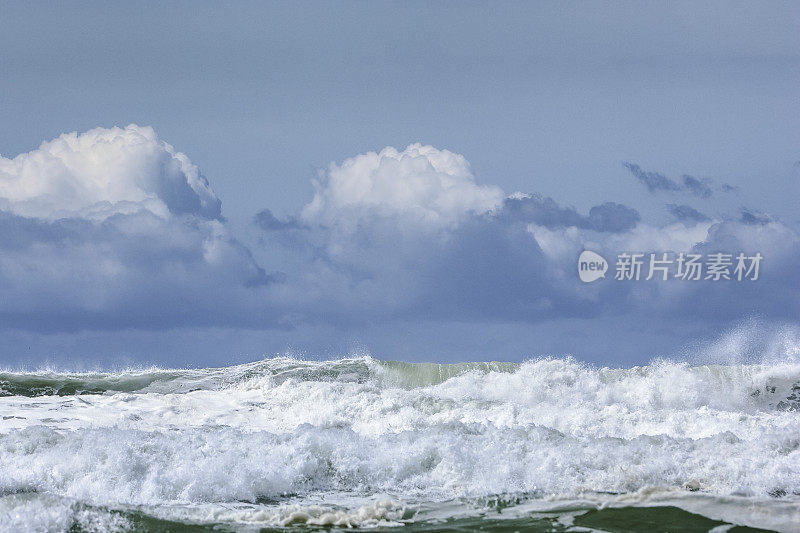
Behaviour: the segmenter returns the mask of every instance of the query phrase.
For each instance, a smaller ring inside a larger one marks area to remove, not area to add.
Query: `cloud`
[[[624,205],[612,202],[605,202],[607,203],[592,207],[589,212],[589,219],[591,226],[598,231],[603,232],[619,233],[631,230],[637,225],[641,218],[638,212],[634,209]]]
[[[588,216],[581,215],[573,207],[563,207],[551,198],[544,198],[535,194],[524,194],[518,193],[505,199],[501,208],[496,210],[495,217],[506,222],[527,222],[548,228],[557,228],[572,227],[603,232],[622,232],[632,229],[639,221],[641,217],[636,210],[627,206],[612,202],[608,202],[591,208]]]
[[[704,214],[690,206],[686,205],[667,204],[667,207],[670,213],[681,222],[692,224],[695,223],[708,221],[710,218]]]
[[[389,147],[332,164],[317,176],[313,197],[297,214],[281,219],[265,208],[253,217],[266,255],[284,274],[269,273],[257,263],[250,249],[232,235],[222,215],[221,203],[195,165],[145,127],[130,126],[64,135],[27,154],[0,161],[0,323],[4,329],[44,332],[117,331],[128,329],[164,330],[174,328],[334,329],[342,335],[360,328],[422,323],[539,324],[557,320],[621,320],[645,329],[667,323],[695,327],[761,313],[768,317],[791,318],[800,314],[794,274],[800,266],[800,238],[779,220],[745,209],[739,218],[714,220],[686,205],[668,205],[679,222],[661,226],[646,223],[635,208],[608,200],[584,212],[533,192],[507,195],[499,187],[478,183],[463,155],[416,143],[402,150]],[[761,279],[755,283],[657,282],[626,283],[608,279],[586,286],[576,275],[577,257],[583,249],[593,249],[613,263],[619,252],[761,252],[765,260]]]
[[[665,191],[679,191],[682,187],[676,182],[660,173],[654,172],[644,171],[639,165],[626,162],[624,165],[634,177],[646,186],[650,192]]]
[[[338,165],[334,163],[314,182],[315,194],[311,202],[302,209],[301,220],[307,224],[336,225],[352,229],[360,220],[376,216],[401,218],[407,222],[439,227],[453,227],[471,213],[485,213],[499,206],[504,196],[499,187],[478,185],[465,158],[452,152],[418,144],[413,144],[400,151],[390,146],[378,152],[369,152],[346,160]]]
[[[197,168],[186,156],[158,138],[152,128],[132,124],[124,128],[97,128],[81,134],[74,132],[43,143],[38,149],[9,159],[0,156],[0,209],[23,216],[53,220],[60,218],[77,217],[98,220],[116,214],[124,214],[146,210],[161,216],[172,214],[189,214],[208,219],[220,219],[221,203]]]
[[[798,310],[784,295],[797,295],[797,289],[786,281],[796,254],[783,252],[796,246],[797,236],[778,221],[768,227],[760,249],[770,260],[770,269],[757,284],[697,282],[620,282],[609,279],[591,286],[580,284],[575,271],[576,258],[583,249],[594,249],[613,261],[620,251],[650,253],[730,250],[754,253],[748,221],[715,221],[690,206],[670,204],[669,209],[681,223],[662,226],[643,224],[638,210],[612,201],[592,207],[587,214],[536,193],[503,194],[500,190],[476,185],[462,156],[427,147],[428,154],[447,154],[448,160],[457,162],[443,171],[424,159],[415,163],[421,170],[411,171],[395,162],[403,152],[388,147],[379,154],[391,154],[389,164],[381,163],[377,152],[354,157],[341,165],[333,164],[316,189],[315,198],[301,211],[302,229],[288,238],[268,240],[268,245],[282,245],[305,258],[293,264],[300,267],[277,284],[282,295],[294,300],[297,322],[335,323],[340,329],[375,323],[458,320],[534,323],[550,320],[627,316],[656,325],[669,318],[674,324],[691,319],[691,324],[732,320],[760,312],[785,318]],[[458,197],[458,209],[442,210],[436,200],[448,194],[442,185],[449,173],[464,177]],[[295,226],[291,219],[281,221],[270,215],[261,216],[260,226],[268,233]],[[706,302],[689,311],[685,302],[704,297],[726,308],[715,312]],[[433,194],[416,194],[417,186]],[[773,305],[778,292],[783,306]]]
[[[771,222],[772,220],[770,216],[744,207],[741,211],[741,217],[740,219],[743,224],[750,225],[765,225]]]
[[[714,186],[712,181],[708,179],[700,179],[690,175],[683,175],[681,184],[664,175],[656,172],[646,171],[636,164],[626,162],[622,164],[638,181],[646,186],[649,192],[653,193],[660,192],[687,192],[701,199],[707,199],[712,197],[714,190]],[[723,192],[731,192],[738,188],[727,184],[721,184],[718,189]]]
[[[775,221],[753,224],[736,220],[729,220],[712,225],[704,242],[697,244],[695,248],[705,254],[720,252],[735,253],[740,251],[750,254],[760,253],[763,257],[759,280],[755,282],[735,284],[731,287],[723,283],[706,283],[693,291],[693,304],[689,310],[690,316],[707,321],[710,317],[734,319],[750,316],[760,316],[766,318],[796,321],[800,315],[800,291],[795,280],[796,273],[800,271],[800,236],[782,223]]]
[[[499,219],[510,223],[515,222],[525,222],[532,223],[549,228],[568,227],[588,227],[588,220],[571,207],[562,207],[554,200],[548,197],[544,198],[536,194],[526,194],[518,193],[505,199],[502,208],[495,216]]]
[[[712,189],[708,184],[707,180],[701,180],[689,175],[683,175],[683,183],[685,188],[694,195],[700,198],[706,199],[711,197],[712,193]]]
[[[298,229],[304,227],[295,218],[291,217],[286,220],[280,220],[268,209],[263,209],[255,215],[254,220],[257,226],[263,230],[268,231],[280,231],[294,229]]]
[[[132,125],[125,128],[94,129],[82,134],[65,134],[13,159],[0,158],[0,315],[2,326],[48,331],[133,328],[165,328],[179,325],[274,324],[276,320],[260,302],[271,278],[254,260],[249,250],[230,235],[221,215],[221,203],[195,165],[185,156],[157,137],[151,128]]]

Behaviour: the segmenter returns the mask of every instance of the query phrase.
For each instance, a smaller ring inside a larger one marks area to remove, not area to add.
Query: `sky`
[[[800,97],[800,7],[794,2],[576,3],[376,2],[104,4],[0,3],[0,365],[81,367],[142,365],[183,366],[223,365],[286,353],[315,359],[357,354],[414,361],[507,360],[570,354],[580,360],[607,365],[641,364],[661,355],[695,357],[713,343],[740,347],[742,335],[756,337],[800,323],[796,274],[800,261]],[[612,263],[619,252],[762,252],[762,278],[751,283],[621,282],[610,278],[582,285],[576,271],[578,253],[592,247]]]

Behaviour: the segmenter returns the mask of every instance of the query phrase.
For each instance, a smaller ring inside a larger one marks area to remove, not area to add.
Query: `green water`
[[[371,528],[363,528],[367,531],[378,533],[424,532],[433,533],[481,531],[502,533],[525,532],[563,532],[592,530],[613,533],[705,533],[721,526],[728,526],[723,530],[729,533],[766,532],[770,530],[738,526],[691,513],[672,506],[657,507],[636,507],[589,510],[574,517],[571,524],[560,522],[558,513],[544,513],[535,517],[502,519],[483,516],[448,520],[440,522],[411,522],[402,526]],[[128,531],[136,533],[191,533],[237,531],[228,524],[189,524],[158,519],[142,513],[111,511],[126,519],[129,525]],[[247,528],[246,531],[272,532],[353,531],[336,527],[297,525],[293,526],[255,529]],[[75,525],[70,529],[70,533],[92,533],[95,529],[87,530]]]

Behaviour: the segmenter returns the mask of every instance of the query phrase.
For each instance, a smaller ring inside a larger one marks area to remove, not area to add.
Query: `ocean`
[[[298,531],[367,528],[380,531],[673,531],[800,531],[800,362],[693,366],[684,362],[658,361],[634,368],[599,368],[568,358],[546,358],[517,363],[434,364],[389,362],[365,356],[328,361],[307,361],[283,357],[223,368],[179,370],[151,368],[102,373],[20,372],[0,371],[0,531],[163,531]]]

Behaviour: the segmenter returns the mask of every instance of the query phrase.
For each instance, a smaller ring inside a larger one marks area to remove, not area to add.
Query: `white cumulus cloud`
[[[254,260],[248,248],[232,236],[221,215],[221,203],[195,165],[184,155],[159,138],[152,128],[133,125],[122,128],[97,128],[81,134],[71,133],[43,143],[37,149],[0,162],[0,326],[53,331],[81,329],[162,328],[180,325],[208,325],[254,323],[269,325],[269,308],[263,304],[263,289],[270,279]]]
[[[499,206],[505,195],[499,187],[477,184],[468,162],[462,155],[421,144],[413,144],[401,151],[389,146],[378,152],[370,152],[350,158],[339,164],[332,163],[324,174],[314,182],[316,196],[303,210],[301,216],[305,223],[351,229],[360,221],[372,217],[397,217],[409,222],[415,222],[440,227],[452,227],[470,213],[485,213]]]
[[[199,170],[185,155],[159,139],[153,129],[132,124],[124,128],[96,128],[81,134],[73,132],[42,143],[39,148],[10,159],[0,156],[0,209],[22,216],[52,220],[70,217],[102,219],[114,214],[135,212],[143,209],[164,217],[174,214],[191,214],[210,219],[220,217],[220,202]]]

